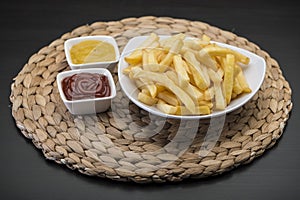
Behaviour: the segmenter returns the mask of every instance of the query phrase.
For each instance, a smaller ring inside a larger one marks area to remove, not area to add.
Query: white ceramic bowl
[[[71,69],[75,69],[94,68],[107,68],[109,65],[117,63],[119,59],[120,55],[119,51],[118,46],[114,38],[110,36],[102,36],[98,35],[100,36],[88,36],[72,38],[73,39],[68,39],[64,44],[64,48],[67,61]],[[70,50],[72,47],[73,45],[86,40],[96,40],[103,41],[109,43],[113,46],[115,51],[115,55],[116,59],[112,61],[106,62],[97,62],[81,64],[76,64],[72,63],[71,57],[70,54]]]
[[[102,112],[106,111],[110,106],[111,105],[111,101],[116,95],[116,89],[115,84],[113,80],[113,78],[109,70],[102,68],[92,68],[88,69],[85,69],[73,70],[62,72],[57,75],[57,83],[59,92],[62,99],[65,105],[71,114],[77,115],[90,114]],[[85,73],[83,72],[92,73],[96,73],[105,75],[108,79],[111,91],[111,92],[110,96],[106,97],[96,98],[91,99],[73,100],[67,100],[67,99],[62,89],[62,80],[66,77],[76,74]]]
[[[251,93],[244,94],[236,99],[232,100],[225,110],[219,111],[214,111],[210,114],[206,115],[198,115],[186,116],[165,114],[155,107],[153,106],[149,106],[139,101],[137,97],[139,91],[136,86],[134,82],[126,75],[121,71],[129,65],[124,59],[124,56],[126,56],[140,45],[148,36],[139,36],[133,38],[128,42],[123,51],[120,58],[118,66],[118,75],[120,84],[122,89],[131,101],[141,108],[153,114],[163,117],[175,118],[180,119],[197,119],[210,118],[226,114],[240,107],[250,100],[255,94],[259,89],[264,80],[266,68],[266,64],[264,59],[257,55],[246,50],[233,46],[217,42],[213,42],[221,46],[229,48],[239,52],[245,55],[250,58],[250,62],[248,66],[243,67],[243,72],[252,91]],[[160,36],[161,40],[171,36]],[[186,39],[192,39],[191,37]]]

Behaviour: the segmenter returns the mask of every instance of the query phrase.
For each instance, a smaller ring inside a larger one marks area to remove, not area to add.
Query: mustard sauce
[[[96,62],[105,62],[114,61],[116,58],[114,47],[110,43],[102,41],[96,40],[86,40],[74,45],[70,50],[70,54],[72,62],[75,64],[82,64]]]

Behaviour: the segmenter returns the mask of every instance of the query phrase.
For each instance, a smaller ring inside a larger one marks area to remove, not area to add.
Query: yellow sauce
[[[71,59],[74,64],[81,64],[95,62],[100,62],[113,61],[116,59],[114,47],[109,43],[97,40],[87,40],[79,43],[75,45],[70,49],[70,53]]]

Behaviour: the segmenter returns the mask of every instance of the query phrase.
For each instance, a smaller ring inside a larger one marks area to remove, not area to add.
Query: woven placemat
[[[98,22],[88,25],[81,26],[63,35],[31,56],[23,68],[14,79],[11,89],[12,114],[18,127],[26,138],[31,139],[34,145],[43,151],[46,158],[88,175],[103,177],[119,181],[150,182],[180,181],[187,178],[200,178],[219,174],[251,161],[264,153],[266,149],[272,147],[281,136],[292,107],[291,96],[291,90],[288,83],[284,78],[277,62],[255,44],[244,38],[202,22],[164,17],[147,16],[138,18],[128,18],[118,21]],[[225,116],[214,119],[188,121],[160,118],[150,115],[145,111],[138,108],[127,99],[118,86],[117,67],[111,69],[118,88],[117,96],[112,103],[111,109],[104,113],[84,116],[72,116],[67,110],[59,96],[56,81],[56,76],[59,72],[70,69],[66,62],[64,51],[64,41],[70,38],[89,35],[111,35],[116,39],[121,51],[130,38],[141,35],[147,35],[153,32],[162,35],[169,34],[184,33],[188,36],[199,37],[205,34],[217,41],[240,47],[255,53],[264,58],[267,64],[267,69],[264,82],[257,94],[241,108]]]

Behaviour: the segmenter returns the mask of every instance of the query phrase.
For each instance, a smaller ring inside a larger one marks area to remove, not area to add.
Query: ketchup
[[[111,93],[108,79],[105,75],[94,73],[78,73],[80,74],[75,74],[71,76],[67,77],[62,80],[62,88],[67,100],[92,99],[93,98],[105,97],[110,96],[110,92]]]

